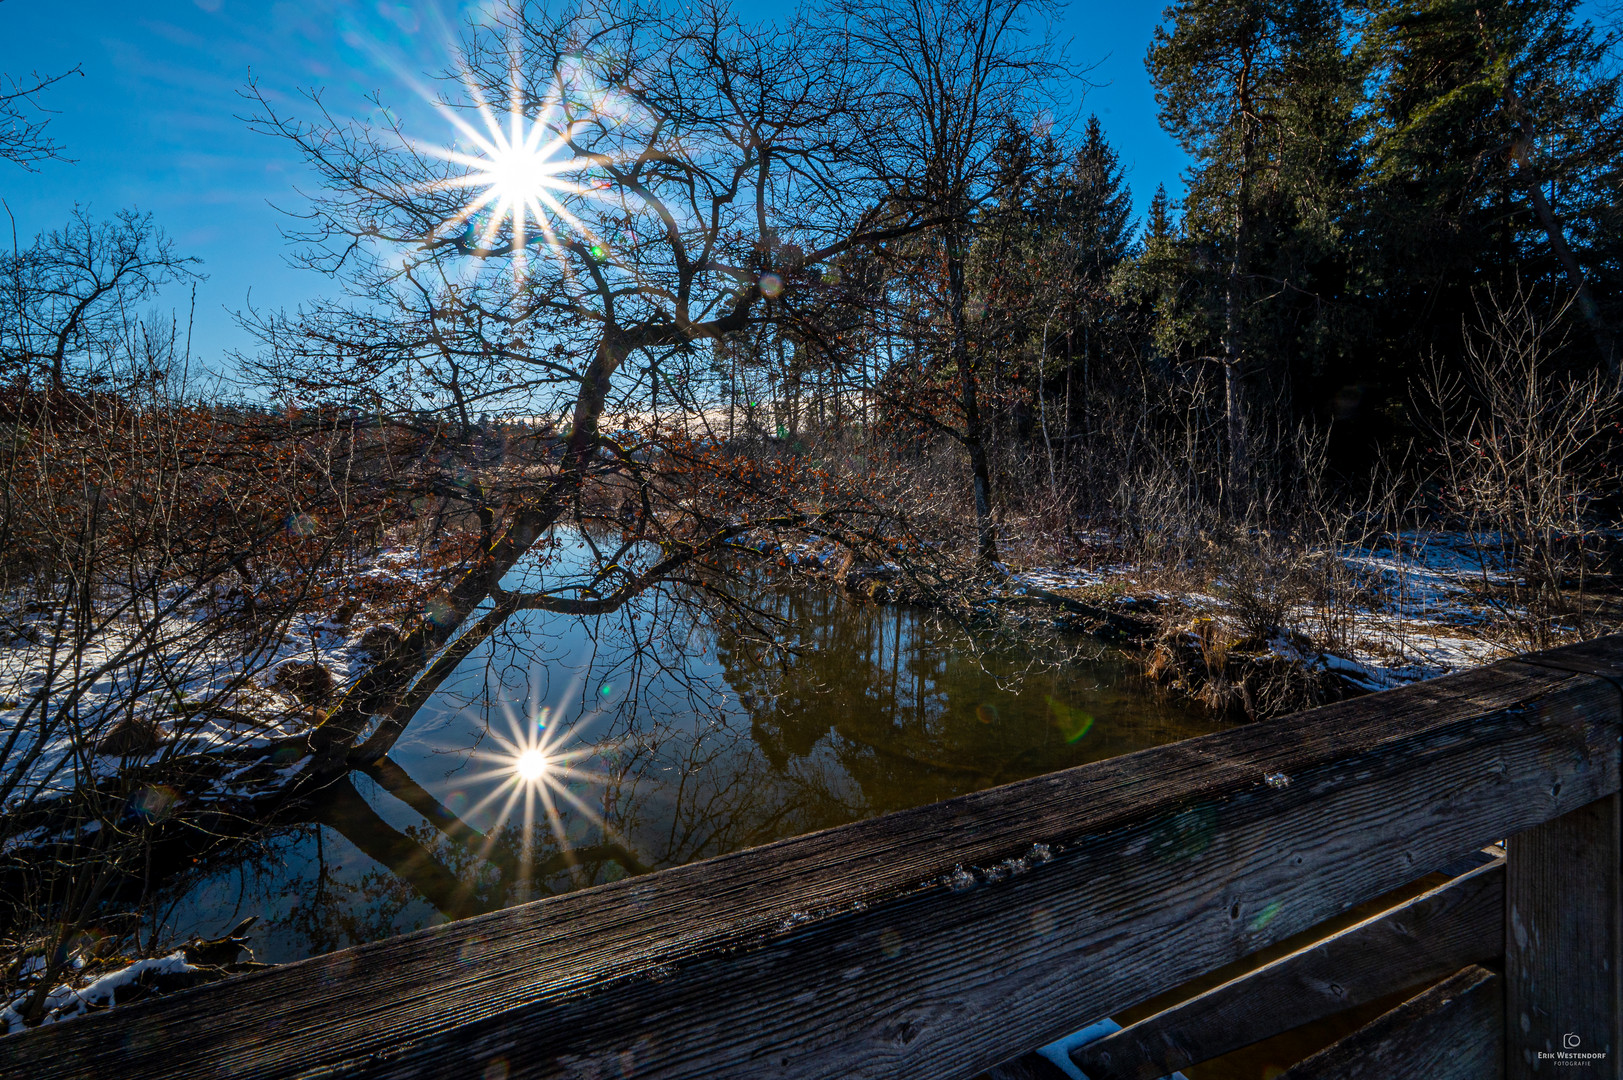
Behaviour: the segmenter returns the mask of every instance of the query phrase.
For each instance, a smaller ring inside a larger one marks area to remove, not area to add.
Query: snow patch
[[[199,970],[186,962],[181,952],[177,951],[164,957],[139,960],[119,970],[103,975],[81,988],[62,985],[53,988],[46,997],[43,1025],[75,1017],[93,1009],[109,1008],[117,1003],[117,993],[121,988],[135,986],[146,975],[183,974]],[[14,997],[0,1013],[0,1024],[4,1025],[8,1034],[18,1033],[26,1027],[20,1010],[33,991],[26,991]]]

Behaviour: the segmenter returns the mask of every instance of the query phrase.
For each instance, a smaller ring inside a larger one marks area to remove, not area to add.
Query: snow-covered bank
[[[420,615],[441,569],[434,553],[397,543],[331,568],[312,569],[291,584],[267,573],[252,582],[230,574],[204,586],[169,586],[156,602],[107,590],[106,614],[89,631],[66,624],[58,604],[14,602],[0,651],[0,762],[7,771],[20,770],[5,808],[175,752],[193,753],[228,747],[246,749],[295,734],[319,720],[318,707],[352,683],[399,635],[397,627]],[[298,594],[291,603],[275,591],[289,587]]]
[[[1277,626],[1250,647],[1307,670],[1329,673],[1362,690],[1375,691],[1445,675],[1523,651],[1508,625],[1522,614],[1507,599],[1508,574],[1494,545],[1459,532],[1407,531],[1373,544],[1302,556],[1304,562],[1332,561],[1335,588],[1312,598],[1293,594],[1293,584],[1252,567],[1250,579],[1232,580],[1221,573],[1205,575],[1198,569],[1127,560],[1106,541],[1091,544],[1087,563],[1026,562],[999,568],[1008,576],[991,593],[992,600],[1047,597],[1141,619],[1175,635],[1181,632],[1191,647],[1211,647],[1213,633],[1232,644],[1254,633],[1256,592],[1276,608]],[[831,540],[816,538],[798,543],[748,543],[782,568],[839,579],[892,579],[901,573],[896,564],[854,564],[844,549]],[[888,593],[863,590],[872,599],[914,598],[894,587]],[[1025,545],[1006,544],[1012,563]],[[1031,556],[1053,555],[1032,546]]]
[[[1299,669],[1334,676],[1357,690],[1379,691],[1484,664],[1524,650],[1526,612],[1516,605],[1510,577],[1496,546],[1461,533],[1412,531],[1390,536],[1381,543],[1303,555],[1298,565],[1316,563],[1316,580],[1335,583],[1314,596],[1286,581],[1286,572],[1252,566],[1232,575],[1135,562],[1098,560],[1089,565],[1029,565],[1011,571],[1004,590],[1007,595],[1044,592],[1110,605],[1117,610],[1154,611],[1164,636],[1206,656],[1240,646]],[[1257,632],[1263,622],[1273,623],[1264,634]],[[1576,632],[1576,627],[1557,627],[1557,632]]]
[[[45,997],[40,1024],[49,1024],[75,1017],[91,1011],[98,1011],[146,994],[192,984],[202,972],[201,968],[188,963],[180,951],[166,956],[139,960],[101,975],[79,987],[66,982],[53,987]],[[21,1010],[33,992],[31,988],[15,995],[0,1012],[0,1026],[6,1034],[16,1034],[27,1027]]]

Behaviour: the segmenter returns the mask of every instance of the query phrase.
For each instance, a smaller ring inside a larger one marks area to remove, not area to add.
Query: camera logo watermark
[[[1561,1035],[1561,1049],[1556,1051],[1538,1051],[1537,1058],[1542,1061],[1551,1061],[1558,1066],[1586,1066],[1606,1059],[1608,1055],[1606,1051],[1585,1051],[1581,1049],[1582,1043],[1581,1036],[1575,1032],[1566,1032]]]

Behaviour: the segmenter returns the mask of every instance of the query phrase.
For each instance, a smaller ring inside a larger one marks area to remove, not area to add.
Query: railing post
[[[1505,1048],[1507,1080],[1541,1077],[1620,1077],[1623,1028],[1620,1024],[1620,971],[1623,967],[1623,929],[1620,925],[1620,833],[1623,796],[1614,793],[1507,839]]]

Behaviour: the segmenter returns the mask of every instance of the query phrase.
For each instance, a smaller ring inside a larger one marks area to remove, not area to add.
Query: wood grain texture
[[[1408,987],[1438,980],[1473,963],[1498,959],[1503,955],[1504,863],[1499,859],[1333,935],[1074,1051],[1071,1059],[1092,1080],[1152,1080]]]
[[[32,1076],[252,1076],[839,1077],[968,1078],[1098,1018],[1301,931],[1488,842],[1550,819],[1618,790],[1617,693],[1607,682],[1550,668],[1503,664],[1090,765],[373,944],[1,1040],[0,1071]]]
[[[1503,1075],[1503,979],[1480,966],[1468,967],[1286,1071],[1278,1080],[1489,1080]]]
[[[1623,683],[1623,650],[1617,646],[1618,635],[1614,635],[1556,649],[1529,654],[1518,659],[1528,663],[1545,664],[1558,669],[1590,674]]]
[[[1581,807],[1555,820],[1507,838],[1506,928],[1507,1076],[1515,1080],[1559,1074],[1618,1077],[1620,1061],[1620,971],[1622,967],[1620,923],[1620,798],[1616,794]],[[1607,1058],[1579,1068],[1563,1065],[1553,1054],[1604,1052]]]
[[[1015,1060],[996,1066],[987,1072],[985,1080],[1069,1080],[1069,1075],[1043,1055],[1032,1052],[1023,1055]]]

